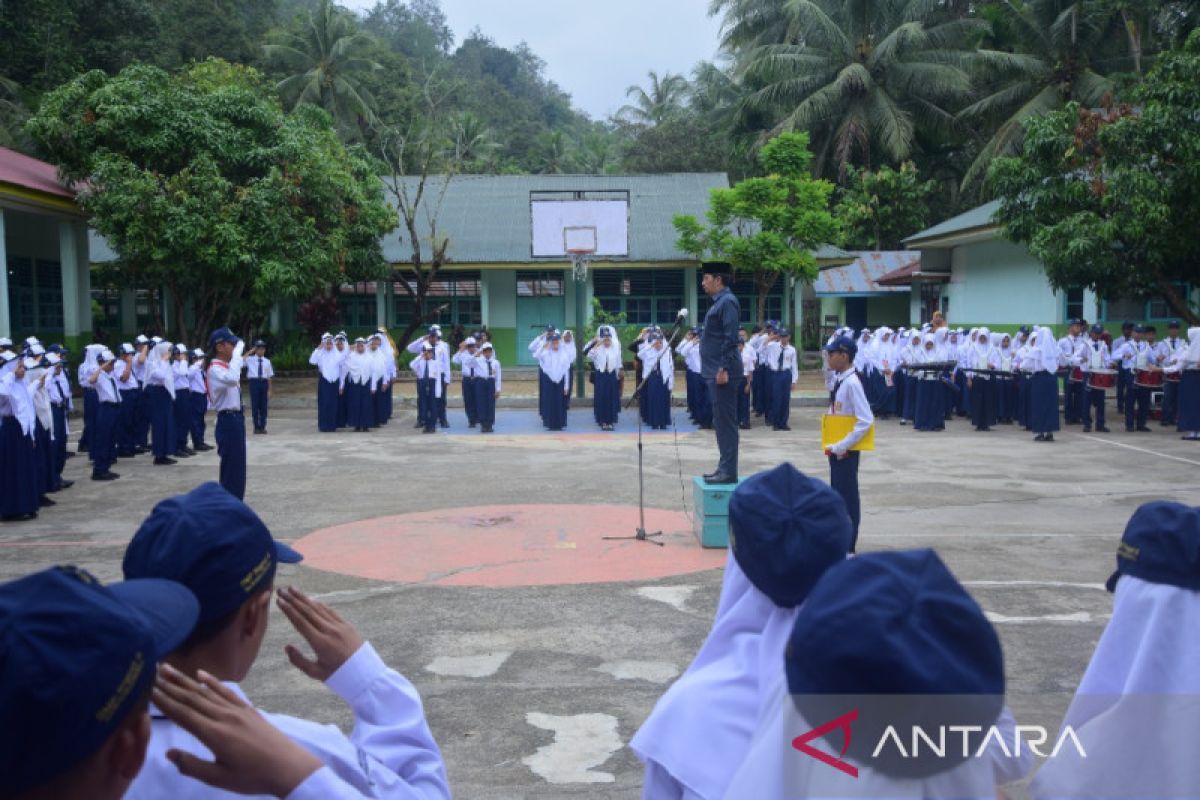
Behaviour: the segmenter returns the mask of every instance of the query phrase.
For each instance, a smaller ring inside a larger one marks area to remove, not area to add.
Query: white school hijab
[[[553,350],[549,343],[535,355],[543,371],[552,383],[558,384],[566,379],[570,371],[573,361],[572,354],[560,340],[558,350]]]
[[[1183,365],[1185,369],[1193,369],[1200,368],[1200,327],[1189,327],[1188,332],[1188,337],[1189,343],[1187,347]]]
[[[173,343],[163,341],[156,345],[147,360],[147,367],[162,379],[162,384],[173,400],[175,397],[175,388],[173,363],[167,360],[167,356],[173,356]]]
[[[1064,720],[1075,731],[1087,757],[1081,759],[1073,747],[1062,747],[1058,757],[1047,760],[1031,784],[1032,797],[1193,797],[1200,782],[1200,761],[1196,757],[1196,744],[1200,739],[1200,638],[1200,593],[1123,574],[1115,586],[1113,614],[1101,637]]]
[[[785,650],[799,607],[781,608],[756,588],[743,573],[730,550],[727,559],[720,599],[712,629],[687,671],[667,690],[629,744],[642,763],[653,761],[667,771],[678,782],[703,798],[720,798],[751,743],[762,706],[766,677],[782,671]]]
[[[1038,369],[1054,374],[1057,372],[1061,351],[1052,331],[1047,327],[1043,326],[1038,328],[1037,343],[1037,349],[1040,356]]]

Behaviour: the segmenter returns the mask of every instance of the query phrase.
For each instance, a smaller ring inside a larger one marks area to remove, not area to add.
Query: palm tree
[[[272,44],[263,46],[266,57],[292,73],[276,85],[289,110],[302,102],[325,107],[344,130],[356,128],[360,121],[374,122],[374,100],[361,81],[364,76],[383,67],[363,55],[372,43],[371,37],[360,30],[354,17],[328,0],[320,0],[318,7],[310,12],[303,32],[288,34],[287,44]]]
[[[634,103],[625,105],[617,111],[617,116],[638,124],[653,126],[658,125],[681,110],[689,92],[688,81],[681,75],[666,72],[660,77],[655,70],[649,70],[648,75],[650,83],[648,91],[640,86],[632,85],[627,88],[625,96],[634,98]]]
[[[492,131],[480,118],[469,112],[463,112],[451,119],[449,126],[453,144],[453,157],[463,171],[470,172],[489,171],[488,167],[495,163],[494,157],[501,147],[500,143],[495,140]]]
[[[541,132],[537,137],[535,143],[534,164],[537,174],[562,174],[571,172],[573,168],[573,159],[570,144],[561,130]]]
[[[914,156],[919,126],[945,137],[958,131],[954,112],[973,97],[972,72],[1009,63],[1011,55],[972,50],[969,40],[987,27],[978,19],[953,19],[942,13],[939,0],[894,0],[890,2],[855,0],[713,0],[712,11],[725,11],[723,46],[737,56],[739,74],[749,89],[742,102],[742,112],[765,115],[770,134],[793,130],[809,130],[817,153],[814,168],[818,175],[844,174],[847,164],[900,163]]]
[[[960,111],[958,118],[992,132],[967,171],[962,183],[964,190],[977,186],[993,159],[1017,152],[1022,141],[1024,120],[1062,108],[1067,102],[1078,101],[1086,107],[1100,106],[1114,87],[1103,71],[1141,65],[1140,44],[1123,51],[1110,46],[1126,34],[1114,32],[1114,22],[1124,29],[1129,14],[1121,5],[1105,10],[1074,0],[1029,0],[1019,4],[1004,0],[992,7],[993,25],[1004,30],[1006,39],[1017,44],[1021,51],[1013,56],[1009,68],[988,86],[984,96]]]

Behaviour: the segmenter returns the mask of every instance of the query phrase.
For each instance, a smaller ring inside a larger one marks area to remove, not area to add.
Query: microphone
[[[689,313],[688,308],[681,308],[677,315],[677,319],[686,319]]]

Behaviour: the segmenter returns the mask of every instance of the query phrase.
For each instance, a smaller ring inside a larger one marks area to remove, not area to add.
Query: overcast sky
[[[647,85],[647,70],[681,73],[690,77],[691,68],[699,61],[712,59],[716,55],[719,21],[707,15],[708,0],[497,0],[440,0],[458,44],[476,26],[501,46],[512,47],[524,41],[547,63],[546,75],[571,95],[575,106],[601,120],[625,104],[625,89],[632,84]],[[374,6],[374,0],[341,0],[343,5],[361,10]]]

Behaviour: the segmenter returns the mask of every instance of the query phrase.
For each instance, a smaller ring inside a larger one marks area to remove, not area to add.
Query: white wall
[[[981,325],[1058,324],[1064,315],[1062,295],[1052,290],[1041,266],[1023,246],[998,239],[954,248],[951,258],[951,281],[944,287],[943,296],[950,297],[948,320],[952,325]],[[1091,304],[1094,319],[1094,297]]]

